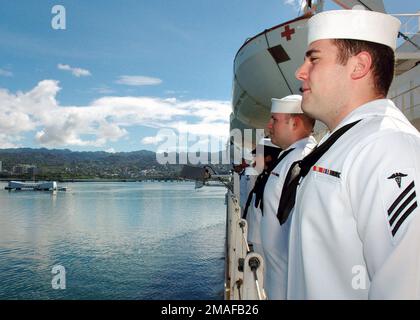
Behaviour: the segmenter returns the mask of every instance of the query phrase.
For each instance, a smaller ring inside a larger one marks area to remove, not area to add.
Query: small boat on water
[[[13,181],[9,181],[7,187],[6,185],[5,189],[10,191],[13,190],[25,190],[44,191],[66,191],[66,187],[58,187],[56,181],[42,182],[27,182]]]

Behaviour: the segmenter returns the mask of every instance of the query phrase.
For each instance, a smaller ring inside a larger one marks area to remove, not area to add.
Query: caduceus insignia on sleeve
[[[386,179],[395,179],[396,182],[399,188],[401,188],[401,181],[402,177],[406,177],[408,175],[406,174],[405,174],[397,172],[397,173],[392,174],[391,176]]]

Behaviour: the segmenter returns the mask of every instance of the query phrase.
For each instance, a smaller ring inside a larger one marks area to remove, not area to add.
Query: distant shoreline
[[[54,179],[42,180],[44,179],[38,180],[24,179],[4,178],[0,178],[0,182],[17,181],[23,182],[27,182],[50,181],[56,181],[60,183],[84,182],[175,182],[173,181],[180,182],[186,182],[187,180],[182,179],[170,178],[166,178],[132,179]]]

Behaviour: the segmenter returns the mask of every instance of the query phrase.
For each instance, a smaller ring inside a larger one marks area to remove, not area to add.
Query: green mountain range
[[[155,152],[144,150],[139,151],[110,153],[106,152],[78,152],[65,149],[45,149],[18,148],[16,149],[0,149],[0,161],[2,161],[2,170],[1,177],[4,179],[10,178],[33,179],[33,171],[30,173],[17,173],[16,166],[31,165],[36,167],[35,174],[35,179],[57,179],[61,180],[70,179],[177,179],[182,167],[186,159],[192,160],[198,156],[194,153],[168,154],[156,154]],[[219,159],[220,164],[222,160],[222,152],[218,153],[210,154],[205,153],[201,154],[201,159],[206,158],[209,164],[211,159]],[[211,166],[220,174],[226,173],[231,169],[230,165],[217,164]],[[161,158],[167,158],[176,159],[176,164],[162,164],[157,161],[157,156]],[[188,164],[203,165],[194,161],[187,161]]]

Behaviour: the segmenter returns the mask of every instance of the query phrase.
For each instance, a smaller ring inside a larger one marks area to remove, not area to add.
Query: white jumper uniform
[[[260,226],[262,213],[260,207],[255,208],[255,201],[256,197],[255,193],[253,193],[251,202],[249,206],[246,219],[248,223],[248,242],[253,244],[254,251],[258,253],[264,257],[262,246],[260,231]]]
[[[343,120],[334,131],[347,124],[363,119],[340,137],[336,142],[316,163],[297,189],[296,203],[293,211],[290,234],[287,295],[289,299],[420,299],[420,218],[417,195],[420,191],[420,134],[409,122],[390,100],[380,99],[368,103],[356,109]]]
[[[265,261],[265,287],[267,295],[270,300],[286,299],[287,263],[287,255],[289,227],[289,219],[281,226],[277,217],[277,213],[284,181],[288,171],[292,163],[301,159],[312,151],[316,144],[316,140],[311,136],[296,142],[288,148],[280,153],[279,157],[288,150],[294,148],[271,172],[270,176],[265,186],[263,197],[263,215],[261,219],[261,230],[260,234],[262,243]]]
[[[243,173],[240,177],[240,199],[239,201],[241,209],[241,216],[242,216],[246,203],[249,194],[253,188],[255,184],[256,179],[259,174],[257,170],[253,167],[249,166],[245,168]]]

